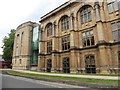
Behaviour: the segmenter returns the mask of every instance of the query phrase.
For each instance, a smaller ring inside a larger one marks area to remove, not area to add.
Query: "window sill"
[[[89,20],[83,23],[80,23],[82,24],[80,25],[87,24],[93,20]]]

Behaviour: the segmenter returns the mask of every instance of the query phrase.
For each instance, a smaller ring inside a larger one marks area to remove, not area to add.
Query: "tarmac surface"
[[[58,83],[51,82],[38,80],[35,80],[27,78],[14,76],[8,75],[2,75],[2,88],[86,88],[90,90],[91,89],[86,87],[80,86],[70,85]]]
[[[57,83],[60,83],[72,85],[86,87],[88,87],[96,90],[97,89],[104,90],[108,89],[106,90],[114,90],[112,89],[116,90],[120,90],[117,88],[119,88],[119,84],[117,85],[101,84],[103,83],[99,84],[101,83],[94,83],[90,82],[92,83],[86,82],[75,81],[67,80],[60,80],[54,79],[42,78],[38,78],[34,76],[17,76],[20,77],[36,80],[45,81]],[[102,80],[104,79],[107,80],[117,80],[120,78],[117,76],[96,76],[86,75],[82,75],[68,74],[62,74],[48,73],[37,72],[33,71],[25,70],[14,70],[14,71],[26,73],[35,74],[45,75],[56,76],[72,77],[85,78],[89,78],[87,79],[92,78],[90,79],[94,78],[92,79],[98,79],[98,78]],[[9,75],[11,74],[6,73],[5,70],[12,70],[10,69],[4,69],[2,72],[3,74],[7,74]],[[13,75],[16,76],[18,75]],[[1,68],[0,70],[1,71]]]

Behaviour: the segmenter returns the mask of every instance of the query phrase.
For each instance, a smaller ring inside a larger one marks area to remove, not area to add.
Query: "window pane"
[[[86,47],[86,39],[83,39],[83,47]]]
[[[91,45],[94,45],[94,36],[92,36],[91,39]]]
[[[81,18],[81,23],[84,23],[84,19],[82,14],[80,18]]]
[[[66,16],[64,16],[61,21],[61,29],[64,30],[69,29],[69,18]]]
[[[90,31],[90,34],[93,35],[93,31]]]
[[[83,47],[90,46],[94,45],[94,39],[93,30],[91,31],[89,31],[82,33],[83,46]]]
[[[120,20],[119,22],[117,22],[118,27],[120,30]]]
[[[89,32],[86,32],[86,36],[89,37]]]
[[[88,12],[88,20],[91,20],[91,12]]]
[[[87,42],[87,46],[90,46],[90,41],[88,37]]]
[[[113,23],[112,26],[112,31],[116,30],[117,28],[118,30],[118,27],[116,23]]]
[[[113,8],[112,3],[107,5],[109,6],[108,7],[109,13],[113,12]]]
[[[82,37],[85,38],[86,34],[85,36],[85,33],[82,33]]]
[[[118,40],[118,31],[114,31],[113,34],[113,39],[116,43]]]
[[[70,49],[70,36],[66,36],[62,37],[62,50],[66,50]]]
[[[108,3],[111,3],[113,1],[111,0],[107,0]]]
[[[87,14],[85,12],[84,17],[84,22],[87,22]]]
[[[70,42],[68,42],[68,49],[70,49]]]
[[[118,9],[118,2],[116,0],[114,3],[114,8],[116,12]]]

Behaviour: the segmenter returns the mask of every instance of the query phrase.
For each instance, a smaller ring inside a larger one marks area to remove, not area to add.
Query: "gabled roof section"
[[[66,2],[55,9],[43,16],[41,18],[40,22],[50,16],[54,14],[62,9],[66,7],[72,3],[78,1],[76,0],[70,0]]]

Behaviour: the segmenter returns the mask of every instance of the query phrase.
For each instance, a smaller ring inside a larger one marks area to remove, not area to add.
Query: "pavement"
[[[85,75],[81,75],[67,74],[61,74],[49,73],[45,73],[32,71],[24,70],[14,70],[14,71],[26,73],[35,74],[45,75],[54,76],[58,76],[71,77],[84,78],[96,79],[100,79],[113,80],[120,80],[120,77],[118,76],[99,76]]]
[[[112,88],[117,88],[117,90],[118,90],[119,85],[111,85],[113,84],[110,85],[106,83],[107,84],[94,83],[82,82],[78,81],[64,80],[54,79],[40,78],[28,76],[19,76],[22,77],[36,80],[49,81],[49,82],[62,83],[66,84],[73,85],[81,86],[88,87],[96,89],[100,89],[98,88],[103,89],[101,88],[105,89],[103,88],[108,88],[108,90],[110,90],[111,87]],[[45,75],[56,76],[72,77],[84,78],[99,79],[104,80],[102,79],[111,80],[117,80],[120,78],[117,76],[100,76],[86,75],[81,75],[69,74],[65,74],[51,73],[45,73],[33,71],[25,70],[14,70],[14,71],[26,73],[35,74]],[[4,72],[1,73],[7,74],[5,71],[6,70],[12,70],[10,69],[5,69],[4,68]],[[18,75],[14,75],[12,76],[16,76]],[[12,75],[10,74],[9,74],[7,75]],[[1,68],[0,70],[1,72]],[[114,89],[111,89],[112,90]]]

